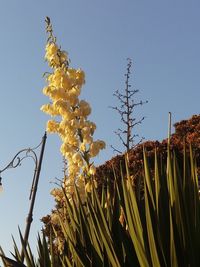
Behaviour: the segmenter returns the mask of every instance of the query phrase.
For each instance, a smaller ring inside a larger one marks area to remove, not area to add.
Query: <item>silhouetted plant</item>
[[[148,103],[148,101],[142,101],[136,102],[134,97],[136,96],[134,95],[140,91],[137,89],[132,90],[131,88],[130,79],[132,63],[132,59],[128,58],[127,69],[127,71],[125,75],[126,79],[125,80],[125,88],[123,92],[122,93],[118,90],[117,89],[113,95],[118,99],[120,103],[119,106],[110,107],[115,110],[119,113],[121,120],[121,121],[124,126],[123,128],[118,128],[115,132],[115,133],[119,138],[122,144],[125,148],[127,152],[134,146],[135,146],[140,143],[141,143],[144,138],[142,137],[136,145],[135,142],[135,138],[138,137],[138,134],[133,133],[133,128],[139,124],[141,124],[145,117],[138,119],[135,118],[133,113],[135,108],[140,105],[140,106],[144,104]],[[115,148],[116,147],[111,146],[115,152],[122,153],[122,152]]]

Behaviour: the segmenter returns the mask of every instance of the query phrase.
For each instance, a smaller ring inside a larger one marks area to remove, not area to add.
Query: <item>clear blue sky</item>
[[[145,122],[135,131],[149,140],[161,140],[167,136],[168,112],[171,111],[173,122],[188,118],[195,114],[199,114],[200,52],[200,0],[171,0],[165,1],[155,0],[151,1],[137,0],[72,0],[41,0],[30,1],[24,0],[1,0],[0,13],[0,33],[1,37],[0,46],[0,120],[1,124],[0,141],[0,170],[11,160],[15,153],[22,148],[37,145],[42,137],[48,117],[40,111],[40,106],[48,102],[48,98],[42,95],[42,89],[45,84],[42,74],[49,70],[43,58],[46,39],[44,19],[48,15],[52,21],[58,42],[64,50],[68,51],[73,67],[81,67],[86,73],[86,83],[83,89],[82,98],[88,101],[91,105],[93,110],[90,119],[97,124],[96,138],[105,140],[108,148],[96,159],[99,165],[114,156],[110,144],[120,148],[120,144],[113,132],[121,125],[116,113],[107,107],[118,104],[112,95],[115,90],[124,88],[124,75],[126,68],[126,58],[130,56],[134,60],[133,72],[131,83],[134,89],[139,89],[136,99],[148,100],[149,104],[138,108],[135,116],[146,116]],[[3,174],[4,193],[0,197],[0,244],[7,252],[12,249],[11,233],[18,240],[17,226],[19,225],[23,232],[29,204],[28,197],[33,171],[33,163],[29,160],[25,160],[20,168],[13,170],[9,170]],[[50,189],[54,186],[51,182],[55,181],[55,177],[62,178],[62,160],[59,150],[60,142],[57,136],[48,136],[44,160],[35,209],[30,241],[34,249],[37,233],[41,228],[40,218],[53,208],[53,200],[49,194]]]

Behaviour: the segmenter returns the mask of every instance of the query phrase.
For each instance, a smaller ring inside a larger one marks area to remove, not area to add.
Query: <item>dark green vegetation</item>
[[[182,157],[176,155],[175,151],[168,146],[167,157],[159,157],[155,148],[153,161],[143,147],[143,166],[140,173],[140,178],[143,182],[143,190],[140,197],[136,197],[135,187],[129,173],[128,163],[126,159],[126,176],[121,171],[122,179],[115,179],[112,186],[112,194],[109,184],[103,188],[100,196],[94,188],[87,195],[83,203],[77,191],[75,197],[70,201],[65,197],[64,215],[58,217],[61,233],[52,228],[48,244],[44,236],[38,239],[38,259],[34,258],[29,247],[25,248],[22,236],[21,240],[24,247],[25,263],[26,267],[41,266],[93,266],[97,267],[106,266],[145,266],[167,267],[186,266],[195,267],[200,265],[200,205],[198,187],[198,173],[195,156],[192,151],[192,147],[183,148]],[[63,249],[58,253],[54,249],[54,242],[51,238],[52,234],[57,235],[63,234]],[[20,263],[20,254],[15,244],[15,261]],[[8,259],[4,260],[4,266],[23,266],[21,265],[8,265]]]

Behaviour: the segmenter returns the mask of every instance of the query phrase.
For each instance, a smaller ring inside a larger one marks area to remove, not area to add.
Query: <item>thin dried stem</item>
[[[109,107],[115,110],[116,110],[120,117],[120,119],[123,125],[124,125],[124,129],[119,128],[115,133],[118,137],[123,146],[126,148],[126,152],[128,152],[132,146],[133,147],[134,147],[141,142],[144,138],[142,137],[140,141],[136,144],[135,143],[135,137],[138,137],[138,135],[133,134],[133,128],[138,125],[141,124],[145,117],[143,117],[137,120],[137,119],[133,117],[133,115],[135,107],[148,103],[148,101],[142,101],[136,102],[134,98],[135,94],[139,92],[139,90],[131,90],[130,79],[131,74],[132,60],[128,57],[127,70],[126,68],[127,71],[125,75],[125,88],[123,93],[119,92],[119,90],[116,90],[113,95],[115,97],[119,100],[119,106],[114,106]],[[117,149],[112,146],[111,146],[115,152],[121,152]]]

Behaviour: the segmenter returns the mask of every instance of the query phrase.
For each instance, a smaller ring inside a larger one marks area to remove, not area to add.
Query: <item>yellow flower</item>
[[[77,153],[74,154],[72,158],[72,159],[74,163],[78,163],[83,161],[82,158],[81,154],[77,152]]]
[[[78,147],[79,141],[78,142],[77,138],[73,133],[73,131],[70,135],[70,133],[67,134],[64,140],[64,142],[71,145],[75,147]]]
[[[46,59],[49,61],[51,60],[53,56],[57,55],[58,50],[58,46],[54,43],[47,43],[46,47],[46,51],[45,58]]]
[[[60,85],[62,89],[63,88],[66,90],[70,90],[72,86],[71,80],[69,78],[67,74],[68,73],[64,74],[61,76],[61,77],[60,83],[61,81]]]
[[[89,102],[88,104],[85,100],[81,100],[79,104],[80,112],[81,116],[85,117],[88,116],[91,112],[91,108],[89,104]]]
[[[70,108],[67,102],[61,99],[58,100],[53,103],[53,107],[55,107],[55,109],[60,113],[58,114],[63,115],[67,113],[68,113]]]
[[[93,157],[97,156],[98,155],[100,150],[105,148],[105,142],[101,140],[98,140],[96,141],[92,143],[91,143],[89,151],[90,152],[90,156]]]
[[[59,199],[61,199],[63,195],[63,193],[61,189],[59,188],[55,188],[50,192],[52,196],[53,195],[59,202]]]
[[[92,143],[91,143],[89,151],[91,157],[94,157],[98,155],[100,149],[99,146],[98,142],[94,142]]]
[[[51,217],[51,220],[52,224],[55,224],[53,225],[58,224],[59,224],[59,218],[58,214],[54,212],[55,213],[52,213],[50,217]]]
[[[61,64],[59,54],[60,51],[58,47],[55,43],[47,43],[46,47],[46,51],[45,58],[48,62],[50,67],[57,67]]]
[[[106,145],[104,141],[100,140],[95,141],[97,142],[100,149],[105,149]]]
[[[47,86],[43,88],[43,94],[47,96],[50,96],[52,91],[52,87],[51,86]]]
[[[76,97],[80,95],[81,91],[80,87],[76,86],[75,86],[71,88],[69,92],[69,96],[75,96]]]
[[[47,105],[43,105],[41,108],[42,111],[52,116],[55,116],[59,115],[59,111],[54,107],[50,104],[45,104]]]
[[[59,123],[53,120],[49,120],[47,123],[46,130],[47,128],[47,132],[51,132],[52,133],[57,132],[59,127]]]
[[[69,110],[68,112],[66,111],[63,115],[62,113],[63,119],[63,120],[68,121],[69,121],[75,118],[75,114]]]
[[[69,93],[69,97],[68,100],[71,106],[74,107],[78,104],[78,97],[74,95],[70,95]]]
[[[86,150],[86,145],[83,143],[81,143],[79,147],[80,151],[85,152]]]
[[[95,130],[96,130],[96,124],[92,122],[89,121],[88,124],[90,128],[90,132],[92,136],[93,135]]]
[[[89,173],[90,175],[94,175],[96,172],[96,167],[93,165],[91,165],[89,169]]]
[[[80,167],[76,164],[69,164],[68,169],[69,175],[73,177],[73,178],[76,177],[80,170]]]
[[[93,138],[90,136],[85,136],[83,139],[83,143],[86,144],[91,144],[93,142]]]
[[[105,147],[105,143],[101,140],[93,141],[93,135],[96,128],[96,124],[86,119],[91,112],[91,106],[84,100],[80,100],[81,89],[85,81],[85,74],[83,70],[69,67],[69,62],[67,53],[61,50],[55,42],[55,39],[50,35],[50,42],[47,43],[45,50],[45,58],[52,69],[52,73],[48,74],[46,78],[47,85],[43,90],[44,95],[48,96],[52,103],[42,106],[41,110],[52,116],[57,116],[59,121],[49,120],[46,127],[48,132],[55,132],[60,136],[62,143],[60,150],[62,154],[67,160],[67,176],[70,183],[66,191],[68,197],[74,192],[74,184],[81,180],[80,186],[83,192],[84,190],[84,184],[86,179],[95,174],[96,170],[95,166],[90,163],[90,158],[98,155],[99,151]],[[52,193],[56,200],[62,202],[63,198],[63,193],[54,189]],[[91,191],[93,184],[91,180],[85,185],[86,191]]]
[[[78,85],[82,86],[85,82],[85,74],[83,70],[79,69],[76,71],[76,81]]]
[[[68,56],[66,51],[60,51],[60,58],[61,64],[66,63],[67,63],[68,59]]]
[[[73,151],[73,150],[72,146],[67,143],[63,143],[60,148],[61,153],[64,155],[67,153],[72,153]]]
[[[83,136],[84,137],[82,138],[87,137],[90,135],[90,128],[88,127],[83,127],[81,131],[81,132]]]
[[[76,77],[76,69],[70,68],[68,68],[67,71],[67,73],[70,78],[71,79],[75,81]]]

